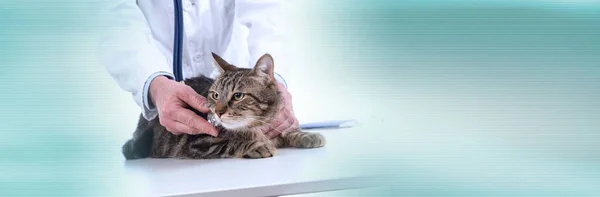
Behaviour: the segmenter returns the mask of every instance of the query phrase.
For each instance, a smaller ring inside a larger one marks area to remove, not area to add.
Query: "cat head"
[[[274,74],[274,62],[272,57],[268,54],[263,55],[256,63],[253,69],[243,68],[239,68],[230,64],[220,57],[213,53],[215,67],[220,71],[214,82],[210,88],[207,97],[207,105],[210,110],[209,119],[215,125],[219,125],[229,130],[240,130],[262,126],[271,120],[279,108],[280,102],[280,98]]]

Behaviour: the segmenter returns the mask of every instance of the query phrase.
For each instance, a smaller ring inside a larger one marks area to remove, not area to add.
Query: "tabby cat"
[[[213,80],[203,76],[187,79],[184,82],[191,87],[199,94],[207,98],[207,105],[210,111],[207,115],[194,111],[208,120],[219,130],[219,135],[215,137],[206,134],[192,135],[174,135],[161,125],[158,118],[148,121],[141,116],[132,140],[125,143],[123,147],[123,153],[126,159],[136,159],[149,157],[158,158],[205,159],[234,157],[241,158],[262,158],[271,157],[276,154],[276,148],[290,147],[301,148],[315,148],[324,146],[325,140],[321,134],[304,132],[298,130],[283,133],[274,139],[270,139],[259,129],[271,121],[282,104],[274,76],[274,63],[272,57],[268,54],[263,55],[257,62],[254,69],[238,68],[228,63],[213,52],[216,67],[222,72]]]

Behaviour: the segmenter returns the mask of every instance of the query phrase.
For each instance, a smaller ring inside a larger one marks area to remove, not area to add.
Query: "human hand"
[[[218,134],[217,129],[215,128],[204,119],[185,107],[190,106],[202,113],[206,113],[210,110],[205,106],[206,98],[198,94],[190,87],[182,83],[171,80],[164,76],[160,76],[153,79],[150,85],[150,96],[157,109],[160,122],[160,124],[173,134],[178,135],[183,133],[188,134],[198,134],[203,133],[215,136]]]
[[[281,93],[282,104],[279,108],[279,110],[276,115],[274,121],[270,125],[263,128],[263,132],[270,138],[274,138],[284,132],[292,131],[298,129],[299,125],[298,121],[295,117],[293,113],[292,98],[291,94],[289,93],[284,85],[280,83],[277,83],[278,89]]]

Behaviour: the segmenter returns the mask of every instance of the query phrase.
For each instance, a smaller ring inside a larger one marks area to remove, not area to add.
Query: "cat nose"
[[[226,106],[219,103],[216,104],[215,113],[219,118],[226,112],[227,108]]]
[[[220,118],[225,112],[225,110],[219,110],[215,111],[216,115]]]

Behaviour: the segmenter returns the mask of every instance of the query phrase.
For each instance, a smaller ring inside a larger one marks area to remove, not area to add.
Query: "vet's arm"
[[[101,43],[98,49],[98,56],[102,64],[122,89],[132,94],[134,100],[141,109],[143,116],[147,119],[154,119],[157,115],[157,111],[150,103],[148,99],[148,94],[149,84],[155,77],[163,75],[172,77],[171,67],[168,63],[167,58],[159,51],[157,43],[153,38],[149,25],[144,15],[134,0],[108,0],[100,2],[102,9],[98,17],[99,22],[106,27],[103,31],[100,39]]]

